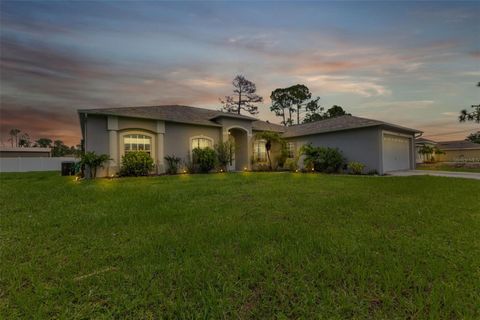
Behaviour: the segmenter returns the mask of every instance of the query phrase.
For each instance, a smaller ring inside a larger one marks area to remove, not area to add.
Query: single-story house
[[[51,148],[31,147],[14,147],[0,146],[0,158],[10,158],[43,157],[51,157]]]
[[[439,154],[437,157],[439,161],[448,162],[462,162],[466,161],[471,162],[480,162],[480,144],[465,140],[461,140],[457,141],[445,141],[437,142],[437,147],[445,153],[443,154]]]
[[[266,161],[265,141],[256,139],[256,133],[264,131],[278,132],[286,140],[289,156],[293,157],[302,145],[311,143],[315,146],[334,147],[340,149],[347,161],[357,161],[366,165],[366,171],[375,170],[380,174],[395,170],[415,169],[415,137],[420,131],[380,121],[352,116],[345,116],[304,124],[286,127],[264,121],[248,116],[200,108],[178,105],[150,106],[78,110],[85,151],[93,151],[99,154],[109,154],[112,160],[99,175],[113,175],[119,170],[122,156],[129,151],[143,150],[151,155],[155,162],[157,173],[165,172],[165,156],[174,155],[186,161],[195,147],[212,147],[216,144],[229,140],[235,141],[234,159],[230,169],[239,171],[252,168],[255,162]]]
[[[436,147],[437,143],[438,142],[421,137],[415,140],[416,159],[416,163],[419,164],[430,161],[432,158],[436,159],[436,156],[434,148]],[[431,155],[423,154],[419,151],[425,146],[431,147],[433,151]]]

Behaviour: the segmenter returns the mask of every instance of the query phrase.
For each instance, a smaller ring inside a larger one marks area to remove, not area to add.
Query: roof
[[[185,123],[212,126],[222,126],[212,120],[223,116],[224,117],[247,120],[253,121],[257,121],[257,119],[252,117],[242,115],[207,109],[180,105],[160,105],[158,106],[145,106],[127,107],[77,110],[79,113],[90,114],[108,115],[150,119],[163,120],[167,121]]]
[[[286,127],[282,125],[271,123],[267,121],[263,121],[257,120],[252,123],[252,129],[255,131],[266,131],[279,132],[283,132],[287,131],[287,127]]]
[[[280,125],[259,120],[253,117],[207,109],[180,105],[160,105],[158,106],[145,106],[78,110],[78,114],[92,114],[139,118],[160,120],[183,123],[221,127],[221,125],[213,120],[222,117],[226,117],[235,119],[252,121],[252,129],[256,131],[268,131],[281,132],[285,138],[353,129],[376,126],[380,126],[413,133],[422,132],[417,130],[396,125],[381,121],[347,115],[304,124],[295,125],[287,127]]]
[[[415,138],[415,143],[423,144],[427,143],[428,144],[432,144],[434,145],[438,143],[432,140],[421,137],[416,139]]]
[[[51,148],[33,147],[16,147],[0,146],[0,151],[3,152],[41,152],[43,153],[48,152],[48,154],[51,150]]]
[[[283,136],[287,138],[290,137],[304,136],[308,135],[338,131],[361,128],[377,126],[382,126],[397,129],[408,132],[416,133],[421,131],[396,125],[381,121],[364,118],[348,115],[322,120],[314,122],[297,125],[295,125],[288,127],[286,132]]]
[[[439,149],[444,150],[456,150],[475,149],[480,149],[480,144],[474,143],[470,141],[464,140],[458,140],[456,141],[446,141],[438,142],[437,145]]]

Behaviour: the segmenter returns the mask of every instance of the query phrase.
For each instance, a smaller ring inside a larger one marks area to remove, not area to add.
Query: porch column
[[[158,174],[163,173],[165,172],[164,159],[165,156],[164,151],[164,143],[165,125],[164,121],[157,121],[156,128],[156,160],[157,172]]]
[[[248,155],[247,168],[249,170],[251,170],[251,166],[252,166],[251,162],[253,154],[253,148],[254,138],[253,134],[249,133],[247,135],[247,157]]]
[[[107,129],[109,133],[109,155],[111,159],[109,162],[107,174],[109,175],[113,175],[117,173],[119,165],[118,142],[118,118],[113,116],[108,116],[107,123]]]

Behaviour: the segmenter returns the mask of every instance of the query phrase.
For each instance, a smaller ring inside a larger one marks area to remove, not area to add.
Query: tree
[[[255,104],[263,101],[262,97],[256,94],[256,85],[252,82],[248,80],[242,75],[237,75],[234,79],[232,83],[234,90],[233,89],[234,94],[229,96],[225,96],[225,100],[219,99],[223,105],[222,110],[233,113],[241,114],[241,110],[247,111],[249,113],[253,115],[258,114],[258,108]]]
[[[11,145],[13,147],[18,147],[18,136],[21,131],[20,129],[14,128],[15,129],[11,129],[9,133],[10,137]]]
[[[478,132],[470,134],[470,135],[465,139],[474,143],[479,143],[480,145],[480,131],[478,131]]]
[[[316,99],[312,100],[307,103],[305,108],[306,110],[306,115],[304,119],[303,118],[303,123],[307,123],[322,120],[323,118],[323,114],[324,108],[322,107],[321,106],[319,102],[320,98],[318,96]]]
[[[292,124],[291,114],[293,109],[292,108],[292,98],[289,93],[287,88],[278,88],[271,92],[270,98],[272,102],[270,109],[277,116],[281,116],[283,120],[282,119],[281,123],[286,126]],[[289,112],[289,117],[285,116],[287,111]]]
[[[300,117],[302,112],[307,111],[309,106],[313,106],[312,101],[319,101],[319,97],[313,100],[310,100],[312,95],[307,86],[301,84],[297,84],[286,88],[278,88],[273,91],[272,92],[270,97],[272,101],[272,105],[269,109],[277,115],[282,117],[282,124],[286,126],[294,124],[293,114],[296,113],[296,123],[300,125]]]
[[[53,145],[52,154],[53,157],[61,157],[66,155],[69,154],[70,150],[71,149],[62,142],[64,141],[59,140],[55,140]]]
[[[324,119],[333,118],[345,115],[351,115],[351,114],[346,112],[341,106],[335,105],[334,105],[325,112]]]
[[[305,105],[309,99],[311,99],[312,95],[309,90],[306,86],[301,84],[297,84],[288,88],[289,94],[291,95],[292,99],[292,104],[296,106],[296,110],[295,111],[297,114],[297,124],[300,124],[300,114]]]
[[[318,101],[314,102],[313,101],[310,107],[307,103],[307,114],[303,122],[304,123],[312,122],[326,119],[333,118],[345,115],[352,115],[346,112],[341,106],[335,105],[328,109],[327,111],[323,112],[323,108],[319,106]]]
[[[26,133],[24,133],[20,136],[18,144],[21,147],[30,147],[31,145],[31,143],[29,135]]]
[[[276,142],[283,143],[284,143],[283,139],[281,137],[278,133],[274,132],[267,131],[263,131],[256,134],[256,139],[266,140],[265,146],[267,157],[269,164],[269,169],[273,171],[271,156],[270,152],[272,147],[272,143]]]
[[[42,147],[44,148],[51,147],[52,141],[51,139],[45,138],[41,138],[35,141],[35,146]]]
[[[471,108],[473,108],[473,111],[469,112],[468,113],[467,109],[461,110],[459,117],[459,121],[461,122],[472,121],[476,123],[480,123],[480,104],[476,105],[472,105]],[[480,87],[480,82],[476,85],[479,87]]]

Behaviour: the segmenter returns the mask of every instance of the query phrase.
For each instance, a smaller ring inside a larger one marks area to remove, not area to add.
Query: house
[[[29,147],[12,147],[0,146],[0,158],[16,158],[39,157],[51,157],[51,148]]]
[[[268,131],[278,132],[287,142],[288,152],[291,158],[304,144],[311,143],[316,146],[336,147],[341,150],[347,161],[357,161],[366,165],[366,170],[375,170],[381,174],[394,170],[414,169],[415,163],[414,138],[419,131],[380,121],[351,116],[343,116],[316,122],[286,127],[259,120],[250,116],[179,105],[165,105],[161,106],[149,106],[78,110],[80,123],[86,151],[93,151],[99,154],[109,154],[112,160],[99,175],[113,175],[119,170],[122,155],[130,151],[143,150],[151,155],[155,162],[158,174],[165,171],[164,156],[174,155],[186,161],[190,158],[191,152],[194,148],[210,147],[227,140],[235,141],[234,160],[229,169],[238,170],[251,169],[254,162],[266,162],[265,141],[257,140],[255,136],[257,132]]]
[[[438,160],[445,162],[465,162],[463,161],[472,162],[480,162],[480,144],[474,143],[470,141],[464,140],[459,140],[455,141],[445,141],[437,142],[437,147],[445,153],[437,156]]]
[[[420,137],[415,140],[416,159],[416,163],[419,164],[431,161],[431,160],[433,156],[434,160],[437,155],[435,153],[435,148],[437,144],[435,141]],[[425,146],[430,147],[432,150],[432,154],[422,154],[421,149]]]

